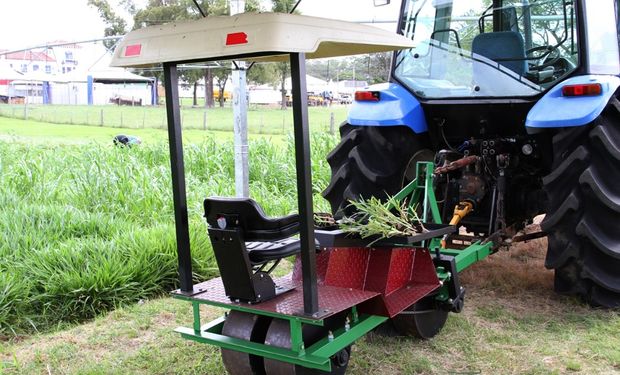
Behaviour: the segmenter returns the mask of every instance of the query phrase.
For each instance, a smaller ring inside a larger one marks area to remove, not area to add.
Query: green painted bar
[[[430,206],[433,220],[436,224],[441,224],[441,217],[437,203],[435,193],[433,187],[432,174],[427,172],[426,185],[425,189],[428,193],[428,198]]]
[[[407,197],[409,195],[413,192],[415,192],[418,188],[417,179],[415,179],[407,185],[400,191],[394,196],[395,200],[400,201]]]
[[[329,358],[344,348],[350,345],[357,340],[388,319],[387,317],[370,315],[360,317],[359,323],[351,326],[347,332],[344,327],[333,332],[334,336],[333,340],[330,342],[328,338],[324,338],[313,345],[311,347],[306,349],[306,353],[312,355],[319,357],[325,357]]]
[[[491,252],[492,242],[489,242],[485,244],[481,244],[477,242],[462,250],[460,252],[455,258],[457,266],[457,271],[460,272],[465,269],[477,262],[482,260],[489,256]]]
[[[221,335],[222,328],[225,321],[224,317],[213,320],[204,326],[197,333],[193,328],[179,327],[174,331],[181,334],[183,338],[224,348],[261,356],[286,362],[326,371],[330,371],[331,362],[329,358],[344,348],[348,346],[388,319],[387,317],[370,315],[360,316],[357,324],[352,324],[349,330],[342,328],[335,331],[333,341],[326,337],[303,351],[298,351],[274,347],[267,345]],[[291,334],[298,336],[298,346],[303,349],[303,342],[301,338],[301,321],[291,321]],[[297,341],[293,338],[292,342]]]
[[[201,329],[200,314],[200,304],[196,302],[192,302],[193,310],[193,326],[195,333],[199,333]]]
[[[182,335],[183,338],[202,343],[211,344],[223,348],[247,353],[285,362],[325,371],[331,371],[331,362],[329,357],[321,357],[309,354],[299,355],[299,353],[289,349],[285,349],[225,336],[220,334],[204,331],[199,334],[195,334],[192,328],[179,327],[174,330]]]
[[[201,332],[208,332],[217,334],[221,334],[226,318],[224,317],[220,317],[206,324],[201,328]]]
[[[291,349],[296,352],[300,355],[303,355],[305,351],[302,333],[302,323],[298,320],[290,320],[290,325],[291,345]]]

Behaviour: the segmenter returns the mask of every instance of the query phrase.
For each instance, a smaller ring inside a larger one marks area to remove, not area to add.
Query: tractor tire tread
[[[348,202],[366,198],[375,197],[382,199],[389,195],[394,194],[402,188],[403,174],[411,158],[415,152],[423,148],[424,141],[421,135],[417,135],[407,127],[403,126],[385,127],[363,126],[353,126],[346,123],[340,126],[341,141],[333,151],[329,153],[327,160],[332,172],[332,176],[329,184],[322,194],[330,203],[334,215],[338,218],[353,212]]]
[[[547,268],[555,269],[555,288],[559,293],[579,296],[594,306],[611,308],[620,307],[620,224],[613,219],[620,213],[620,185],[616,184],[620,176],[620,103],[614,96],[601,115],[589,125],[575,128],[563,128],[553,137],[554,161],[552,171],[542,179],[548,196],[547,215],[541,224],[542,229],[548,232],[548,248],[545,264]]]

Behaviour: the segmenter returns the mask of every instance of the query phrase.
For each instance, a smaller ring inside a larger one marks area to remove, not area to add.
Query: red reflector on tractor
[[[141,53],[141,44],[137,44],[133,45],[129,45],[127,47],[126,45],[124,57],[139,56]]]
[[[355,92],[355,100],[358,101],[379,101],[380,99],[380,92],[376,91],[359,91]]]
[[[238,33],[233,33],[227,34],[226,41],[226,46],[230,45],[247,44],[248,42],[247,38],[247,34],[243,32],[236,32]]]
[[[595,83],[591,84],[585,84],[567,85],[562,88],[562,92],[563,96],[573,97],[578,96],[596,96],[602,94],[602,85],[599,83]]]

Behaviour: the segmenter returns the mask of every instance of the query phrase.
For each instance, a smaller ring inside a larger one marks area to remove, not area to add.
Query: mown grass
[[[592,309],[573,299],[561,297],[552,293],[552,274],[542,267],[545,248],[545,240],[538,240],[497,254],[465,271],[462,275],[462,281],[468,290],[463,314],[451,314],[444,329],[433,339],[424,341],[408,338],[389,338],[371,335],[361,339],[354,345],[348,375],[378,374],[387,375],[418,374],[620,374],[620,316],[618,312]],[[191,326],[192,312],[190,303],[167,298],[162,298],[118,309],[89,323],[56,333],[38,335],[5,345],[0,351],[0,359],[6,374],[62,373],[67,374],[224,374],[219,352],[215,347],[184,340],[172,330],[179,325]],[[202,308],[204,322],[223,314],[222,309]]]
[[[9,118],[38,121],[48,123],[78,125],[87,125],[98,127],[137,129],[166,129],[166,112],[164,106],[150,106],[138,107],[109,105],[105,106],[34,105],[14,105],[0,104],[0,116]],[[181,118],[184,129],[223,131],[231,132],[233,128],[232,117],[232,111],[231,107],[205,109],[201,107],[193,107],[183,106],[181,110]],[[283,111],[279,109],[251,106],[248,111],[248,127],[250,134],[273,134],[286,135],[291,131],[292,117],[292,109]],[[335,128],[346,118],[347,106],[336,106],[330,107],[309,107],[309,113],[310,125],[313,130],[319,132],[328,132],[333,118]]]
[[[58,328],[62,324],[84,320],[125,304],[166,293],[176,285],[176,259],[168,147],[165,143],[147,144],[132,148],[116,148],[109,141],[104,144],[94,143],[74,145],[0,142],[0,299],[0,335],[8,336]],[[210,137],[199,143],[188,143],[185,148],[187,190],[195,280],[210,278],[217,273],[201,212],[202,199],[210,195],[234,196],[233,146],[231,141],[217,142]],[[261,138],[250,143],[250,195],[261,203],[268,214],[277,215],[295,211],[295,172],[291,139],[287,139],[279,144]],[[319,209],[327,209],[319,194],[328,181],[328,168],[324,158],[336,141],[333,136],[314,134],[313,164],[315,201]]]

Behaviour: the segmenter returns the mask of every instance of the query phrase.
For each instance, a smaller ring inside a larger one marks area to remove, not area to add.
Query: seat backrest
[[[483,33],[476,36],[472,43],[472,53],[480,55],[494,61],[516,73],[522,76],[527,72],[527,65],[524,39],[520,33],[513,31],[500,31],[502,32]]]
[[[275,218],[270,218],[266,216],[263,210],[256,201],[249,198],[235,198],[211,197],[204,200],[205,216],[209,225],[214,228],[226,229],[241,228],[245,240],[250,241],[261,241],[276,240],[286,238],[298,233],[299,229],[299,219],[297,214]]]

